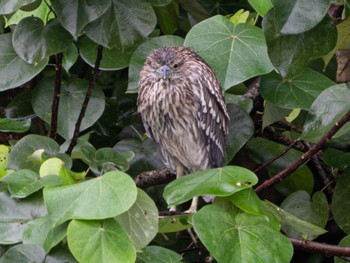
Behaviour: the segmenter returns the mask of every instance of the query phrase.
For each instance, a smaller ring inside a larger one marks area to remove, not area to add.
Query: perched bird
[[[210,168],[224,166],[224,150],[225,138],[228,132],[228,123],[229,117],[223,95],[220,88],[219,82],[213,71],[196,52],[186,47],[180,47],[164,47],[154,50],[148,57],[140,73],[138,101],[137,102],[139,111],[148,136],[154,140],[163,163],[171,170],[176,172],[177,178],[187,173]],[[198,196],[192,200],[191,208],[186,212],[195,212],[197,208]],[[173,207],[171,210],[177,209]]]

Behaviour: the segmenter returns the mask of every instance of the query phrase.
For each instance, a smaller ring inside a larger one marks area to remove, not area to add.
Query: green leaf
[[[272,0],[262,0],[264,1],[258,0],[248,0],[248,1],[253,8],[258,12],[260,16],[264,17],[267,12],[273,7],[271,1]]]
[[[10,147],[5,145],[0,144],[0,178],[6,174],[7,170],[6,170],[8,165],[9,159],[9,155]]]
[[[126,212],[120,215],[115,218],[118,223],[125,229],[132,241],[134,245],[137,250],[144,248],[147,244],[151,242],[156,235],[158,231],[158,210],[155,204],[151,198],[142,190],[138,188],[138,193],[136,201],[130,209]]]
[[[94,20],[103,15],[110,5],[111,0],[100,0],[97,2],[89,2],[78,0],[80,1],[70,1],[68,2],[64,0],[56,0],[51,3],[56,15],[61,23],[70,33],[76,40],[87,24]]]
[[[56,158],[50,158],[44,161],[41,166],[39,172],[39,174],[41,178],[41,180],[49,180],[44,178],[49,177],[53,175],[60,177],[61,186],[62,185],[64,185],[75,184],[76,182],[75,178],[72,172],[66,167],[64,162],[60,159],[55,157]],[[84,178],[85,172],[81,172],[81,177]]]
[[[0,47],[1,45],[0,54],[0,75],[2,76],[0,80],[0,91],[3,91],[15,88],[27,82],[39,73],[41,72],[48,62],[48,57],[35,65],[28,64],[28,63],[20,58],[15,51],[12,46],[12,34],[8,33],[6,34],[0,34]]]
[[[50,56],[66,50],[71,43],[72,39],[68,32],[61,26],[57,20],[51,20],[45,27],[41,19],[34,17],[29,17],[22,19],[15,29],[12,36],[12,45],[19,57],[31,64],[37,65],[42,60]]]
[[[350,153],[340,150],[333,148],[328,148],[324,151],[323,156],[324,163],[335,168],[343,170],[348,167],[350,166]]]
[[[348,201],[350,197],[350,170],[348,167],[343,173],[337,180],[334,190],[332,201],[333,212],[334,220],[343,231],[348,234],[350,233],[350,205]]]
[[[172,182],[165,187],[163,195],[169,206],[183,203],[196,196],[206,195],[227,196],[252,186],[256,184],[258,180],[254,173],[242,167],[234,166],[227,166],[222,168],[210,169],[196,172],[182,177]]]
[[[265,105],[262,120],[263,118],[262,126],[262,130],[266,127],[278,121],[280,121],[286,118],[291,112],[291,110],[283,108],[280,107],[268,101],[265,101]]]
[[[290,109],[299,108],[308,110],[316,98],[320,95],[322,91],[335,84],[335,83],[326,77],[324,75],[307,68],[302,72],[292,77],[283,78],[275,72],[264,76],[262,76],[259,89],[263,98],[266,100],[271,102],[276,105],[286,109]]]
[[[153,6],[166,6],[170,4],[173,0],[146,0]]]
[[[86,26],[85,31],[86,35],[95,42],[105,47],[110,48],[116,47],[122,50],[129,48],[135,43],[146,37],[154,30],[156,23],[156,17],[152,7],[148,2],[140,0],[112,0],[112,4],[103,15]]]
[[[70,250],[79,262],[94,263],[94,262],[115,263],[131,263],[135,262],[136,256],[136,251],[130,239],[125,231],[119,223],[112,219],[109,219],[101,221],[92,221],[72,220],[68,227],[67,237]]]
[[[192,227],[192,224],[190,223],[192,215],[188,214],[184,215],[177,215],[161,217],[159,219],[159,228],[158,232],[160,233],[164,233],[179,232],[183,230],[188,229]]]
[[[268,209],[272,212],[281,223],[282,225],[282,229],[289,229],[293,228],[295,232],[296,231],[300,232],[305,239],[309,238],[311,236],[316,236],[321,235],[327,232],[327,230],[303,220],[302,220],[295,216],[290,213],[287,212],[279,207],[268,201],[265,201],[265,204]]]
[[[260,28],[246,24],[242,24],[235,25],[226,18],[219,15],[203,21],[194,26],[187,35],[185,41],[184,45],[193,49],[199,53],[202,57],[214,70],[224,90],[228,89],[232,86],[242,82],[255,76],[265,74],[271,71],[273,67],[268,56],[265,38]]]
[[[276,32],[283,34],[297,34],[302,33],[308,31],[317,25],[323,18],[327,13],[331,0],[312,0],[308,1],[298,0],[292,0],[284,2],[277,0],[271,0],[272,3],[275,10],[276,28]],[[310,14],[310,9],[312,11]]]
[[[115,70],[122,69],[128,67],[130,59],[134,51],[135,47],[130,48],[125,50],[115,47],[113,48],[104,48],[102,52],[102,58],[100,66],[100,70]],[[88,63],[92,67],[94,67],[97,55],[97,51],[98,45],[88,38],[87,37],[79,38],[78,45],[81,57],[83,58],[86,63]]]
[[[60,102],[58,110],[58,122],[57,127],[58,133],[66,139],[72,139],[76,122],[80,113],[81,109],[87,90],[89,84],[87,80],[79,79],[75,79],[69,82],[63,82],[61,87]],[[41,80],[34,91],[32,98],[32,105],[35,113],[42,119],[50,125],[51,119],[51,107],[54,89],[54,78],[49,77]],[[80,129],[82,131],[92,126],[101,116],[104,110],[104,95],[101,89],[97,86],[93,91],[86,110]]]
[[[348,235],[341,239],[341,240],[338,245],[338,246],[349,247],[350,245],[350,235]],[[339,257],[334,257],[334,263],[347,263],[348,261],[340,259]],[[349,259],[349,257],[346,257],[346,259]]]
[[[276,12],[270,12],[263,18],[262,27],[267,41],[269,57],[270,57],[271,61],[282,77],[291,76],[301,73],[311,60],[322,57],[332,50],[336,43],[337,37],[337,30],[332,20],[327,16],[315,27],[308,31],[303,33],[290,35],[282,35],[278,34],[278,30],[276,28]]]
[[[58,144],[52,139],[48,137],[32,134],[24,137],[15,144],[12,149],[10,154],[8,167],[14,170],[29,169],[38,172],[41,164],[41,159],[30,158],[33,154],[39,150],[43,151],[49,158],[58,154],[60,149]]]
[[[172,1],[170,5],[164,6],[153,6],[153,8],[157,17],[157,23],[159,26],[161,30],[164,35],[171,35],[175,33],[178,28],[179,24],[179,6],[178,2],[174,1]]]
[[[5,109],[5,114],[6,118],[20,119],[33,118],[35,115],[32,109],[31,104],[31,90],[27,90],[22,92],[15,96],[7,106]]]
[[[325,227],[328,220],[328,204],[326,196],[321,192],[317,192],[313,195],[310,201],[310,195],[306,191],[300,190],[288,196],[281,204],[281,208],[302,220],[306,221],[322,228]],[[312,240],[318,236],[306,236],[305,233],[299,231],[295,229],[293,225],[285,224],[287,225],[282,224],[282,230],[290,237],[295,237],[293,238]]]
[[[23,244],[20,244],[13,247],[9,248],[0,259],[0,263],[24,262],[44,262],[45,258],[45,252],[43,248],[39,246]]]
[[[4,0],[0,0],[0,14],[8,14],[12,13],[17,10],[23,6],[27,5],[36,1],[37,0],[10,0],[12,1]]]
[[[73,256],[69,250],[67,245],[65,244],[66,245],[62,245],[54,247],[50,252],[45,258],[45,263],[57,263],[61,262],[68,263],[77,263],[76,259]]]
[[[0,192],[0,244],[14,244],[22,241],[23,231],[27,228],[27,223],[31,221],[36,218],[44,216],[47,213],[43,201],[42,196],[38,194],[35,194],[23,200],[18,200],[10,198],[8,194],[4,192]]]
[[[231,262],[254,262],[258,263],[273,262],[289,262],[293,254],[293,249],[291,244],[287,238],[278,231],[269,225],[269,223],[260,217],[249,215],[244,213],[240,213],[234,216],[220,207],[209,204],[193,215],[193,226],[200,239],[213,256],[220,262],[230,263]]]
[[[184,40],[177,36],[159,36],[161,37],[156,37],[149,40],[142,44],[136,49],[131,58],[129,68],[128,87],[127,92],[134,93],[138,91],[139,72],[140,72],[148,55],[155,49],[165,46],[182,46]]]
[[[9,174],[2,178],[0,181],[8,183],[8,188],[12,198],[24,198],[46,186],[56,186],[62,184],[61,178],[55,175],[52,175],[41,178],[39,176],[36,172],[27,169],[23,169]]]
[[[78,58],[79,54],[78,53],[77,47],[72,43],[63,53],[62,65],[66,72],[69,72],[69,70],[74,64]]]
[[[244,110],[238,106],[234,104],[228,104],[227,107],[230,118],[229,125],[229,131],[228,135],[226,139],[227,143],[225,147],[225,164],[228,164],[237,153],[246,143],[252,136],[254,131],[254,124],[248,113]]]
[[[96,152],[94,160],[95,163],[90,165],[92,169],[97,168],[95,169],[101,168],[105,171],[113,170],[117,168],[122,171],[125,171],[129,169],[129,164],[127,159],[122,154],[111,148],[101,148],[96,151]]]
[[[134,204],[137,196],[137,190],[134,181],[126,174],[119,171],[113,171],[105,174],[105,175],[77,184],[59,187],[44,189],[44,196],[46,205],[51,218],[55,220],[57,225],[70,219],[102,219],[116,216],[125,212]]]
[[[23,236],[23,244],[28,244],[41,246],[45,251],[47,253],[55,246],[65,238],[67,230],[68,223],[62,224],[54,228],[54,221],[48,216],[43,216],[45,217],[37,218],[29,222],[27,227],[24,231]]]
[[[31,121],[30,119],[24,120],[19,120],[3,118],[0,118],[0,131],[5,132],[10,132],[23,133],[27,131],[28,131],[31,125]]]
[[[349,87],[345,84],[338,84],[327,89],[321,93],[313,103],[307,116],[306,121],[303,128],[303,132],[301,138],[311,142],[315,142],[325,134],[344,114],[350,110],[350,91]],[[332,138],[336,138],[340,136],[350,129],[349,124],[347,124],[338,131]]]
[[[180,255],[173,251],[165,248],[164,247],[152,246],[148,246],[140,253],[137,254],[137,263],[166,263],[164,262],[171,263],[177,263],[181,262],[182,258]]]

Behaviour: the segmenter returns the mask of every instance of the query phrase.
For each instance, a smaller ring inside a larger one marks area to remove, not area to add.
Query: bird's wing
[[[223,166],[224,162],[224,156],[225,138],[228,132],[228,123],[229,117],[222,93],[218,81],[211,71],[207,74],[203,74],[199,81],[200,95],[199,102],[200,100],[200,108],[197,114],[197,119],[199,127],[203,130],[204,135],[206,139],[207,146],[211,156],[213,168]]]

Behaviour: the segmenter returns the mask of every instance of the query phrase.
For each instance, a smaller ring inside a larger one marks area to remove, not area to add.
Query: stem
[[[51,116],[50,135],[50,137],[55,140],[56,140],[57,136],[57,128],[58,116],[58,112],[60,97],[61,88],[62,66],[62,61],[63,55],[64,54],[60,53],[56,55],[55,74],[54,94],[51,109],[52,118]]]
[[[293,238],[289,238],[289,239],[295,248],[300,250],[316,252],[324,254],[327,256],[332,256],[349,257],[350,255],[350,247],[345,247],[334,245],[305,240],[301,240]]]
[[[326,144],[337,131],[350,120],[350,111],[348,111],[324,136],[295,162],[291,165],[270,179],[267,180],[255,189],[256,192],[259,193],[273,185],[281,181],[304,164],[314,155],[322,148],[326,145]]]
[[[84,100],[82,106],[81,110],[76,123],[74,132],[73,137],[69,146],[66,152],[69,156],[77,142],[79,136],[81,124],[83,119],[91,96],[94,88],[95,83],[98,77],[99,72],[100,72],[99,68],[102,58],[102,54],[103,48],[100,44],[97,49],[97,55],[94,68],[92,74],[92,78],[90,79],[88,89]]]

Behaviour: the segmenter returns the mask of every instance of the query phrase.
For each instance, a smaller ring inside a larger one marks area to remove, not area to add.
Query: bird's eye
[[[172,67],[177,68],[178,66],[178,64],[174,64],[174,66]]]

